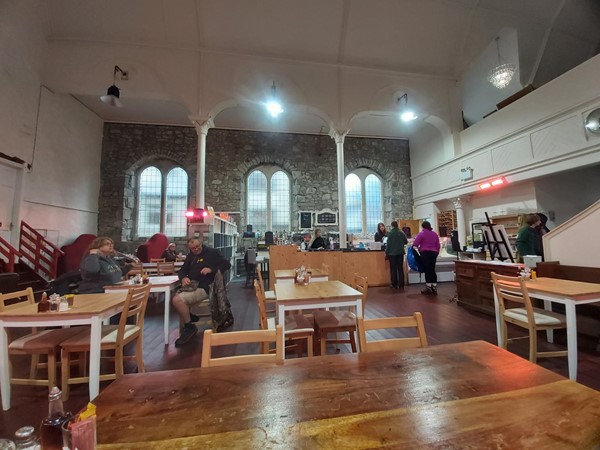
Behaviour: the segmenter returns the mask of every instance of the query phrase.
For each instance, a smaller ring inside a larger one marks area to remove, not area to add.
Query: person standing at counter
[[[374,241],[377,242],[383,242],[383,238],[387,236],[387,231],[384,223],[379,223],[377,227],[377,230],[374,237]]]
[[[312,249],[323,249],[327,248],[327,245],[324,238],[321,235],[321,231],[320,229],[316,229],[314,238],[309,248]]]
[[[523,256],[528,255],[537,255],[541,256],[542,254],[539,242],[540,240],[540,236],[537,229],[541,224],[540,217],[536,214],[529,214],[526,219],[526,225],[519,230],[516,241],[516,245],[518,254],[518,262],[523,263]]]
[[[426,288],[420,292],[427,295],[437,295],[437,275],[435,269],[437,259],[440,249],[439,235],[433,231],[430,222],[424,221],[422,224],[422,230],[415,238],[413,242],[413,247],[419,251],[425,275]]]
[[[123,269],[113,257],[114,249],[114,244],[111,238],[105,237],[98,237],[89,245],[88,252],[83,258],[80,265],[81,276],[82,280],[78,287],[78,292],[82,294],[97,293],[104,293],[104,286],[113,285],[121,281],[123,276],[130,270],[126,267]]]
[[[405,247],[408,242],[405,235],[398,227],[398,222],[394,221],[391,224],[392,228],[387,235],[386,256],[390,265],[391,282],[390,287],[394,289],[399,289],[404,287],[404,261]]]

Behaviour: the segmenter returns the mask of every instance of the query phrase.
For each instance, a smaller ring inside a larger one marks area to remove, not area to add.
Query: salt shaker
[[[15,433],[16,445],[15,450],[40,450],[40,444],[38,439],[34,433],[35,430],[33,426],[25,426],[18,429]]]

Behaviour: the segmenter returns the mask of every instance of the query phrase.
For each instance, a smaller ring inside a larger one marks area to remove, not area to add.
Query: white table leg
[[[0,320],[0,389],[2,400],[2,408],[5,412],[10,409],[10,400],[11,394],[10,375],[8,353],[8,341],[6,331],[4,327],[4,322]]]
[[[362,318],[363,317],[362,308],[362,297],[359,297],[356,303],[356,317],[358,318]],[[356,325],[354,332],[355,336],[355,340],[357,347],[358,352],[360,352],[361,351],[360,346],[360,342],[358,334],[358,328]]]
[[[89,397],[92,401],[99,393],[100,360],[101,334],[101,320],[97,315],[91,318],[90,352],[89,375]]]
[[[169,345],[169,329],[170,311],[171,289],[168,285],[163,292],[165,297],[164,304],[164,345]]]
[[[283,350],[283,357],[285,360],[285,332],[286,334],[285,325],[285,308],[282,304],[278,303],[276,306],[277,310],[277,314],[278,318],[277,323],[278,324],[282,325],[283,330],[282,335],[282,340],[280,343],[281,347]]]
[[[550,329],[546,330],[547,340],[549,343],[553,343],[553,331],[555,330]],[[544,300],[544,309],[548,311],[552,311],[552,302],[548,300]]]
[[[574,302],[567,302],[565,306],[567,329],[567,341],[568,357],[569,379],[576,381],[578,365],[577,344],[576,308]]]
[[[494,296],[494,302],[495,316],[496,322],[497,338],[498,346],[501,347],[502,345],[502,326],[500,316],[499,304],[496,291],[494,288],[493,292]]]

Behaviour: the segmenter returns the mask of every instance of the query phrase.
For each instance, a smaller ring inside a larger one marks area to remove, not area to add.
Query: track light
[[[409,122],[414,120],[418,118],[418,115],[414,113],[415,112],[408,108],[408,97],[406,92],[396,100],[400,106],[400,119],[405,122]]]
[[[101,101],[111,106],[116,107],[123,107],[123,104],[119,101],[120,95],[120,89],[116,85],[116,78],[117,72],[121,73],[121,80],[128,80],[128,71],[125,71],[116,65],[115,64],[113,75],[113,83],[107,90],[107,94],[100,97]]]
[[[284,110],[279,101],[277,94],[274,80],[271,89],[271,96],[265,105],[267,110],[272,117],[276,118],[280,114],[284,112]]]

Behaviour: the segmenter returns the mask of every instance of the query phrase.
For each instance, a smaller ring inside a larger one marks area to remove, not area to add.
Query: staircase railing
[[[46,239],[41,234],[22,220],[20,233],[19,250],[21,254],[21,260],[31,268],[39,275],[45,279],[50,280],[56,278],[57,273],[58,259],[63,253],[58,247]]]
[[[20,252],[16,249],[7,241],[0,236],[0,254],[1,256],[0,261],[2,265],[5,272],[14,272],[14,266],[16,259],[22,256]]]

